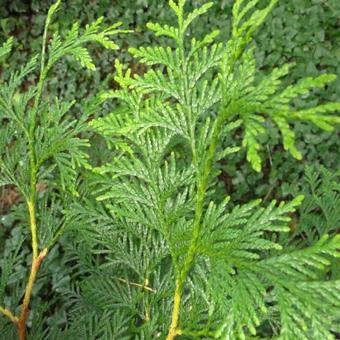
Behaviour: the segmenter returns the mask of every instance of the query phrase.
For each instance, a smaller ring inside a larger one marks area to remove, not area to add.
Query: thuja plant
[[[88,140],[79,138],[87,125],[86,120],[93,111],[89,103],[81,109],[81,115],[77,120],[69,111],[75,105],[75,101],[69,102],[50,97],[43,92],[54,65],[66,55],[71,55],[87,69],[94,70],[95,66],[85,45],[91,42],[98,43],[109,49],[116,49],[117,45],[109,39],[120,31],[118,23],[102,29],[103,17],[81,30],[76,22],[63,38],[56,32],[49,38],[48,30],[54,15],[60,6],[60,0],[58,0],[49,10],[45,23],[40,56],[34,56],[5,82],[0,84],[0,186],[15,186],[27,207],[27,220],[21,221],[29,227],[32,253],[31,266],[26,284],[19,294],[24,297],[17,302],[22,305],[13,311],[1,301],[0,314],[10,319],[17,327],[20,340],[26,338],[26,325],[29,314],[29,308],[33,288],[42,262],[69,223],[65,208],[77,194],[76,183],[80,167],[89,167],[87,154],[84,149],[89,145]],[[0,298],[4,296],[7,281],[10,280],[15,263],[15,258],[20,250],[19,248],[13,258],[2,261]],[[13,42],[12,37],[0,48],[0,57],[3,58],[10,53]],[[40,68],[37,82],[32,82],[32,77],[27,82],[26,78]],[[25,86],[21,86],[25,80]],[[23,245],[22,241],[18,246]]]
[[[290,219],[304,198],[300,195],[289,202],[264,204],[258,199],[242,204],[231,203],[228,195],[223,200],[216,193],[220,160],[227,160],[229,154],[246,152],[246,158],[255,171],[261,172],[262,137],[268,133],[268,126],[274,126],[280,132],[284,149],[298,160],[303,157],[295,145],[294,122],[305,122],[330,132],[340,119],[331,114],[340,108],[340,103],[325,103],[299,110],[294,104],[294,98],[306,98],[313,88],[323,88],[337,77],[331,74],[322,74],[315,78],[306,78],[286,87],[283,80],[294,64],[286,64],[267,73],[257,71],[252,38],[277,1],[271,0],[263,9],[255,9],[256,1],[236,0],[233,7],[231,37],[226,43],[218,41],[219,31],[211,32],[199,39],[189,37],[194,28],[194,22],[214,4],[209,2],[189,13],[185,13],[185,0],[169,1],[169,5],[177,19],[175,26],[150,23],[146,26],[158,37],[164,37],[163,44],[130,49],[130,54],[151,68],[143,75],[132,75],[132,71],[117,61],[115,79],[120,88],[102,94],[103,99],[116,101],[120,107],[110,114],[92,121],[89,125],[106,139],[112,151],[113,160],[95,169],[97,197],[104,205],[102,237],[106,240],[104,253],[109,253],[106,269],[111,266],[117,271],[82,285],[97,306],[117,305],[130,321],[130,336],[139,330],[141,338],[246,339],[273,337],[283,339],[335,339],[335,325],[338,318],[340,281],[332,276],[330,265],[340,245],[339,235],[323,233],[313,245],[296,247],[281,241],[283,233],[290,233]],[[111,225],[106,221],[110,215],[112,219]],[[114,284],[110,283],[119,274]]]

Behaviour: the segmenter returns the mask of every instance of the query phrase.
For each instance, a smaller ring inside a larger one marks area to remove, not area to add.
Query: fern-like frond
[[[243,36],[248,40],[254,32],[260,27],[277,2],[279,0],[271,0],[269,4],[263,9],[257,9],[251,14],[248,13],[254,9],[256,5],[259,1],[255,0],[248,1],[246,4],[244,0],[236,0],[232,10],[233,18],[233,27],[232,31],[233,37],[239,37]],[[249,16],[246,20],[242,20],[248,15]]]
[[[258,1],[237,0],[234,4],[232,38],[226,43],[217,42],[218,31],[214,31],[199,40],[186,41],[186,32],[194,20],[211,7],[211,2],[186,15],[184,11],[185,0],[168,2],[177,17],[177,25],[147,24],[148,28],[158,36],[165,36],[173,40],[171,44],[129,49],[130,53],[141,62],[151,66],[145,74],[132,76],[132,72],[117,61],[115,78],[120,89],[102,93],[102,100],[112,99],[118,102],[118,109],[103,117],[94,120],[89,124],[108,141],[114,160],[94,169],[101,187],[96,191],[97,199],[114,217],[115,230],[119,230],[117,256],[110,255],[110,263],[121,270],[128,268],[122,280],[139,284],[146,275],[143,271],[150,261],[144,258],[144,254],[161,258],[161,262],[154,261],[162,270],[171,263],[170,280],[176,283],[172,319],[169,329],[168,340],[180,335],[190,338],[208,338],[245,339],[255,337],[261,327],[269,328],[273,335],[281,326],[283,335],[287,333],[293,339],[296,334],[285,330],[284,319],[290,318],[289,307],[301,314],[299,318],[309,325],[311,332],[302,330],[306,336],[315,335],[317,327],[323,335],[330,334],[329,327],[334,324],[333,320],[325,321],[325,327],[320,327],[324,316],[313,318],[300,312],[300,307],[316,296],[314,282],[321,281],[336,255],[337,241],[322,239],[312,247],[291,251],[281,239],[292,237],[289,222],[304,197],[300,194],[292,202],[276,204],[276,200],[262,208],[260,199],[228,208],[228,199],[222,202],[217,190],[218,162],[242,146],[247,149],[247,158],[257,172],[261,170],[262,137],[268,135],[267,120],[273,121],[282,135],[284,148],[297,158],[303,157],[295,147],[295,135],[291,125],[297,120],[309,121],[326,130],[339,121],[330,114],[338,109],[338,104],[325,104],[302,110],[296,108],[290,103],[299,96],[306,96],[312,88],[322,88],[335,78],[331,75],[309,78],[288,87],[283,87],[283,78],[288,75],[292,64],[286,64],[267,74],[258,73],[253,47],[249,46],[253,35],[277,1],[268,1],[266,7],[256,10]],[[150,235],[148,246],[158,251],[158,245],[151,242],[154,236],[164,252],[155,255],[144,245],[145,235]],[[291,299],[290,307],[280,298],[281,290],[297,296],[296,306]],[[223,145],[234,137],[240,144]],[[145,295],[138,301],[149,302],[149,295]],[[117,239],[117,233],[112,233],[110,240]],[[317,311],[316,304],[311,303],[311,310]],[[276,325],[273,331],[269,321]],[[312,284],[308,293],[308,283]]]
[[[0,48],[0,61],[8,54],[9,54],[12,49],[13,44],[13,40],[14,41],[12,37],[9,37],[6,42],[4,42]]]
[[[276,209],[274,200],[267,208],[258,208],[260,201],[255,201],[243,206],[236,206],[229,214],[224,211],[225,204],[217,208],[211,203],[205,217],[204,224],[204,228],[206,232],[202,238],[202,244],[199,248],[201,253],[213,258],[225,258],[228,262],[232,271],[233,266],[242,266],[243,261],[260,258],[261,252],[273,249],[280,250],[281,246],[274,242],[265,238],[265,232],[285,232],[289,231],[287,224],[289,220],[288,213],[295,211],[296,207],[301,203],[303,197],[298,197],[293,201],[286,204],[281,203]]]
[[[242,60],[243,66],[237,66],[230,76],[233,81],[232,87],[228,89],[228,93],[235,91],[236,95],[231,95],[230,103],[226,109],[227,112],[240,112],[240,116],[243,118],[245,131],[243,142],[243,146],[247,147],[247,159],[256,171],[261,171],[261,158],[259,152],[261,148],[260,137],[267,134],[267,131],[264,124],[267,115],[275,123],[282,136],[284,149],[291,153],[291,155],[297,159],[301,159],[302,155],[297,149],[295,145],[295,134],[291,126],[291,122],[300,121],[311,122],[320,128],[329,131],[333,130],[335,124],[340,122],[339,118],[330,114],[339,110],[339,103],[328,103],[305,109],[297,110],[289,104],[291,101],[300,96],[306,96],[312,88],[321,88],[335,79],[335,75],[322,75],[316,78],[307,78],[299,82],[295,85],[290,85],[282,90],[280,86],[281,82],[280,78],[286,75],[291,65],[285,65],[281,68],[276,69],[269,75],[264,77],[258,82],[255,77],[255,67],[248,67],[252,57],[247,57],[247,52]],[[245,86],[246,91],[242,91],[242,86],[237,86],[238,81]],[[248,72],[242,72],[243,69]]]
[[[58,33],[54,34],[50,47],[49,54],[49,59],[46,68],[49,69],[61,58],[66,55],[71,55],[85,67],[92,70],[96,68],[86,48],[81,46],[90,42],[95,42],[101,44],[104,48],[115,49],[119,47],[108,38],[115,34],[128,31],[116,29],[122,24],[118,23],[113,25],[105,29],[101,30],[101,26],[103,21],[103,17],[101,17],[91,24],[86,26],[84,31],[81,35],[79,32],[79,24],[75,23],[70,30],[63,41]]]

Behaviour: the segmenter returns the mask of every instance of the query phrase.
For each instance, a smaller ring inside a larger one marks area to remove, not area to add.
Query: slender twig
[[[21,309],[20,317],[17,321],[17,326],[20,340],[26,340],[26,324],[29,312],[29,306],[36,277],[42,261],[48,252],[47,247],[38,254],[39,248],[36,215],[36,190],[37,182],[38,164],[35,146],[35,139],[36,118],[42,94],[44,82],[48,71],[45,67],[45,59],[48,27],[50,22],[50,16],[48,16],[45,24],[42,44],[41,57],[40,74],[37,86],[37,93],[34,99],[33,109],[30,112],[30,122],[28,138],[30,166],[30,195],[27,204],[29,214],[32,246],[32,263],[28,281],[26,285],[24,297]]]
[[[9,318],[12,322],[16,323],[18,322],[18,318],[9,310],[5,308],[0,306],[0,313]]]
[[[38,254],[39,248],[37,228],[36,213],[35,207],[36,203],[37,168],[37,163],[35,145],[35,137],[36,115],[39,105],[43,88],[43,84],[46,76],[45,63],[46,42],[47,38],[47,31],[49,23],[47,19],[44,31],[41,58],[41,66],[40,75],[37,87],[38,89],[31,112],[29,131],[27,135],[29,148],[30,170],[30,194],[27,200],[27,205],[29,214],[32,248],[32,263],[28,281],[26,285],[24,297],[19,318],[14,315],[7,309],[0,307],[0,312],[9,318],[12,322],[16,323],[18,330],[20,340],[26,340],[26,323],[29,311],[29,306],[36,277],[42,261],[47,254],[48,250],[46,247],[40,254]]]
[[[32,241],[33,261],[38,257],[38,246],[37,231],[36,216],[34,200],[33,199],[27,202],[29,212],[30,220],[30,224]]]
[[[216,334],[213,332],[205,330],[198,331],[194,331],[188,330],[182,329],[184,330],[178,330],[177,335],[182,335],[189,336],[195,338],[205,337],[214,338]]]
[[[178,325],[181,301],[182,297],[184,284],[197,252],[197,244],[198,244],[201,231],[204,201],[211,171],[217,146],[218,139],[219,139],[223,123],[227,117],[226,113],[220,112],[215,122],[211,142],[207,151],[207,157],[202,170],[199,168],[196,181],[197,190],[197,194],[195,210],[195,214],[192,235],[189,248],[181,271],[179,277],[176,281],[176,288],[174,297],[174,301],[172,319],[167,338],[167,340],[173,340],[178,333]]]
[[[178,335],[180,335],[179,322],[180,309],[184,286],[189,272],[191,268],[197,252],[197,247],[201,232],[202,222],[202,218],[204,210],[204,203],[210,175],[215,157],[217,146],[224,123],[232,114],[228,109],[230,102],[227,96],[221,101],[219,110],[213,127],[211,140],[207,151],[206,152],[206,157],[201,157],[206,160],[201,166],[195,158],[197,155],[194,143],[193,146],[192,153],[194,158],[193,161],[197,168],[196,179],[196,186],[197,190],[195,210],[191,239],[188,251],[185,258],[184,263],[177,277],[174,298],[171,323],[166,340],[173,340]],[[230,63],[229,68],[225,75],[226,79],[228,78],[232,71],[233,67],[242,51],[240,47],[234,54]],[[222,93],[227,93],[226,88],[227,80],[223,80],[221,84],[221,89]],[[183,68],[183,74],[187,73]],[[185,48],[182,45],[181,49]]]
[[[180,309],[182,291],[182,287],[184,283],[183,281],[182,285],[177,279],[176,284],[176,288],[174,297],[174,301],[172,313],[172,319],[167,338],[167,340],[171,340],[175,338],[177,334],[178,336],[179,334],[178,324]]]
[[[40,73],[37,88],[37,93],[34,99],[34,102],[32,110],[31,123],[31,133],[33,132],[35,125],[36,112],[37,112],[39,105],[42,93],[45,77],[46,79],[47,72],[45,68],[46,49],[47,39],[47,34],[50,21],[51,18],[48,16],[45,23],[43,36],[42,43],[41,54],[40,69]]]
[[[132,286],[138,287],[142,289],[144,289],[153,293],[154,293],[158,292],[154,289],[145,285],[132,282],[129,281],[125,279],[118,277],[114,277],[114,279]]]
[[[29,309],[29,304],[31,299],[33,288],[36,278],[39,269],[42,261],[46,257],[48,250],[46,247],[32,262],[31,270],[28,281],[26,286],[25,293],[23,301],[21,308],[21,312],[19,320],[17,322],[17,326],[20,340],[26,340],[26,322],[28,317]]]
[[[66,223],[63,223],[57,231],[54,236],[48,244],[47,247],[49,249],[51,249],[56,243],[63,234],[66,228]]]

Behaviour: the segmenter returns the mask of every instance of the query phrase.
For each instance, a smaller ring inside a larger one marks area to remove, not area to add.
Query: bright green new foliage
[[[233,205],[227,196],[224,201],[217,200],[214,194],[218,173],[217,166],[219,161],[245,147],[248,159],[255,171],[261,171],[260,136],[268,133],[266,122],[271,120],[280,131],[284,147],[296,160],[302,157],[295,145],[293,125],[297,120],[311,123],[324,130],[332,130],[334,124],[340,122],[332,113],[340,108],[340,103],[328,103],[298,111],[293,104],[295,98],[305,96],[314,88],[322,88],[335,79],[334,75],[322,74],[316,78],[307,78],[286,87],[282,86],[282,80],[294,65],[287,64],[267,74],[257,71],[253,52],[252,37],[275,4],[273,0],[262,10],[253,10],[257,1],[236,1],[233,8],[232,36],[228,42],[218,42],[218,31],[214,31],[200,39],[187,37],[188,28],[214,4],[208,3],[190,13],[184,12],[185,0],[170,0],[168,4],[177,17],[177,24],[173,26],[150,22],[147,27],[158,36],[165,38],[160,45],[138,48],[130,48],[129,52],[141,62],[151,66],[145,74],[135,76],[117,61],[115,81],[121,86],[118,90],[102,93],[102,99],[119,101],[120,108],[105,117],[91,121],[91,126],[106,138],[113,151],[113,161],[97,168],[99,188],[98,200],[103,202],[113,218],[117,234],[115,242],[125,244],[119,248],[123,253],[114,255],[113,264],[146,253],[153,257],[142,263],[124,262],[127,267],[123,270],[125,282],[139,282],[142,287],[152,287],[157,297],[149,297],[147,290],[140,300],[143,312],[141,331],[145,338],[190,338],[249,339],[259,333],[284,339],[334,339],[334,328],[339,306],[337,297],[340,289],[340,281],[324,279],[333,257],[338,257],[339,237],[324,234],[309,248],[293,248],[280,245],[280,233],[288,233],[290,217],[303,200],[302,195],[287,203],[274,201],[264,206],[259,199],[242,205]],[[174,297],[169,299],[169,290]]]

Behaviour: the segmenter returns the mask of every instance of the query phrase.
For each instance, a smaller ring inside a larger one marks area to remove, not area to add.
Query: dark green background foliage
[[[339,186],[331,190],[318,184],[318,190],[314,197],[311,189],[316,180],[312,170],[308,170],[306,179],[303,179],[305,165],[312,164],[317,168],[322,164],[333,173],[339,167],[340,161],[339,157],[340,141],[338,132],[327,133],[308,125],[296,123],[297,147],[303,152],[303,160],[299,162],[283,151],[277,130],[273,129],[266,150],[262,156],[265,161],[262,173],[256,174],[245,161],[245,155],[241,153],[232,156],[227,164],[221,162],[220,189],[221,196],[227,191],[237,201],[246,202],[250,198],[261,197],[267,200],[276,198],[280,200],[290,195],[302,192],[308,197],[298,213],[303,217],[315,213],[320,223],[330,234],[335,230],[328,229],[327,220],[332,217],[335,225],[339,225],[338,203],[330,206],[325,203],[332,199],[339,203]],[[269,70],[286,62],[297,62],[287,78],[287,82],[294,82],[302,77],[313,76],[325,72],[340,75],[340,0],[283,0],[275,8],[256,36],[258,66],[264,71]],[[148,21],[169,22],[171,18],[166,0],[65,0],[51,29],[59,28],[62,34],[75,20],[79,20],[82,26],[103,15],[107,24],[123,21],[123,27],[134,29],[134,33],[117,37],[115,41],[121,48],[115,52],[96,47],[91,47],[98,73],[83,69],[70,58],[60,62],[48,84],[48,91],[67,100],[81,99],[102,89],[116,86],[112,78],[115,57],[129,64],[138,73],[142,73],[144,68],[134,63],[127,52],[127,48],[153,44],[154,37],[144,28]],[[101,255],[78,257],[83,247],[96,248],[95,237],[92,244],[86,245],[73,240],[71,234],[60,239],[59,245],[55,246],[44,263],[34,291],[40,294],[33,299],[31,317],[39,319],[39,314],[47,316],[43,324],[35,323],[35,327],[30,335],[31,339],[41,339],[45,325],[63,326],[66,322],[66,314],[79,293],[73,283],[83,280],[83,290],[95,282],[86,282],[86,275],[94,269],[101,260]],[[0,44],[10,36],[15,36],[15,45],[13,52],[0,69],[0,81],[26,61],[29,55],[39,51],[44,22],[51,1],[0,0]],[[28,228],[19,221],[25,220],[25,205],[19,201],[13,211],[0,209],[0,254],[13,254]],[[209,12],[195,23],[195,34],[201,36],[215,28],[221,28],[221,39],[226,39],[229,35],[232,0],[219,0]],[[0,285],[0,297],[19,301],[21,296],[13,296],[13,292],[20,291],[27,275],[25,259],[29,259],[30,247],[28,243],[14,258],[16,271],[10,274],[9,285],[6,289]],[[325,91],[316,91],[306,98],[295,103],[299,107],[308,107],[327,100],[340,101],[340,77]],[[103,142],[97,137],[92,140],[92,153],[99,164],[105,161],[106,155],[102,148]],[[15,333],[11,324],[0,317],[0,340],[11,339]],[[312,220],[307,220],[306,224],[312,227],[306,236],[309,244],[313,243],[316,231]],[[322,177],[337,182],[340,174],[332,175],[324,170]],[[203,4],[203,0],[191,1],[188,10]],[[307,230],[297,230],[296,235],[304,234]],[[36,75],[26,81],[36,82]],[[95,211],[100,216],[104,214],[100,211]],[[87,232],[78,229],[76,233]],[[49,305],[41,303],[50,300]],[[120,326],[125,323],[116,320]],[[324,213],[319,213],[325,205]],[[117,329],[117,339],[121,330]],[[91,217],[95,220],[93,211]]]

